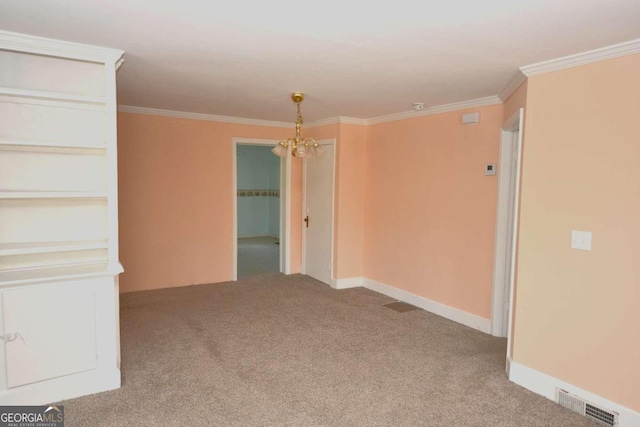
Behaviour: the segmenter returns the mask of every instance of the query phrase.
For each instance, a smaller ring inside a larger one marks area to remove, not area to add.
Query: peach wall
[[[363,258],[365,199],[365,174],[367,143],[367,126],[340,124],[340,139],[338,144],[336,202],[336,235],[335,246],[336,266],[334,273],[336,279],[359,277],[363,275]]]
[[[374,125],[368,129],[366,176],[366,201],[364,247],[364,275],[368,278],[486,318],[490,318],[497,195],[497,176],[483,176],[484,163],[498,163],[502,105],[472,109],[481,112],[481,123],[477,125],[462,125],[460,111]]]
[[[640,141],[637,121],[640,114],[640,55],[632,55],[532,77],[528,81],[518,269],[517,312],[513,360],[640,412],[640,227]],[[570,249],[571,230],[593,231],[593,246],[590,252]]]
[[[123,113],[118,114],[118,139],[120,250],[121,261],[125,269],[119,282],[122,292],[227,281],[232,279],[232,211],[233,195],[231,190],[232,174],[232,137],[278,139],[290,133],[290,129],[264,127]],[[299,265],[301,222],[296,222],[293,214],[293,227],[292,250],[292,266]],[[299,193],[301,175],[294,165],[293,191]],[[300,196],[292,201],[292,209],[301,209]]]

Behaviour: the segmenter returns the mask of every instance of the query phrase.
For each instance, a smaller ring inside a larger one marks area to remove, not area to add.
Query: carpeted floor
[[[237,260],[238,278],[274,273],[279,273],[280,246],[276,243],[278,239],[268,236],[263,237],[245,238],[238,238],[238,256]]]
[[[64,402],[68,426],[463,426],[594,426],[598,425],[508,381],[504,372],[506,342],[418,309],[401,313],[383,306],[393,300],[363,288],[338,291],[305,276],[274,274],[243,279],[237,282],[131,293],[121,296],[122,362],[123,385],[121,389]]]

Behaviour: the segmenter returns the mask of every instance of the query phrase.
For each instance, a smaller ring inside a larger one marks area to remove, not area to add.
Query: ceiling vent
[[[618,426],[618,413],[613,411],[607,410],[588,402],[582,398],[559,388],[556,391],[556,402],[562,406],[585,417],[596,421],[603,425],[610,426]]]

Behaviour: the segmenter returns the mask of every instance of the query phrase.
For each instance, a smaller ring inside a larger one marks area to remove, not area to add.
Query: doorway
[[[303,187],[304,191],[303,208],[304,219],[303,224],[303,273],[331,286],[333,278],[333,252],[334,218],[335,139],[329,140],[318,141],[324,150],[324,155],[306,159],[303,166]]]
[[[289,222],[290,158],[282,159],[271,153],[271,148],[279,141],[267,140],[234,138],[232,143],[233,157],[233,196],[234,200],[233,225],[233,279],[281,272],[289,275],[288,258],[289,236],[288,227]]]
[[[517,242],[520,176],[521,167],[522,135],[521,130],[524,118],[524,110],[520,109],[502,125],[501,134],[498,197],[494,267],[491,331],[492,335],[507,338],[507,358],[510,359],[511,337]]]

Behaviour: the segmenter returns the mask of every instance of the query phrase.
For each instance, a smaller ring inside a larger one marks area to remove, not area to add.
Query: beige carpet
[[[504,365],[506,342],[420,310],[400,313],[382,305],[393,300],[363,288],[338,291],[302,275],[284,276],[277,274],[244,279],[238,282],[132,293],[121,297],[123,385],[122,389],[64,402],[68,426],[567,426],[594,426],[598,425],[506,380]]]
[[[276,273],[280,272],[279,264],[280,246],[275,243],[279,240],[268,236],[267,237],[243,238],[238,238],[238,259],[237,263],[238,273],[238,278],[265,274]]]

